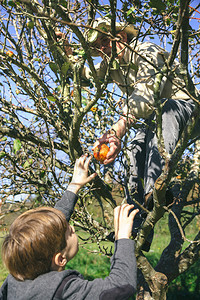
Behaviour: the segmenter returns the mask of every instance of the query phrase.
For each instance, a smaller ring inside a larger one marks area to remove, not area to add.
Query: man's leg
[[[143,204],[143,200],[144,191],[143,186],[145,161],[146,157],[146,153],[145,149],[146,145],[146,129],[144,128],[139,128],[134,138],[129,146],[128,145],[127,155],[130,159],[129,166],[126,166],[126,177],[128,181],[128,185],[126,190],[127,192],[127,201],[129,204],[133,203],[132,200],[133,198],[137,200],[140,204]]]
[[[147,128],[143,127],[138,129],[136,135],[129,146],[127,151],[127,155],[130,161],[128,166],[128,161],[125,161],[125,187],[127,203],[134,204],[135,208],[139,208],[139,213],[135,216],[134,220],[133,229],[133,236],[136,236],[138,229],[141,225],[144,219],[142,216],[142,211],[135,201],[135,200],[142,205],[144,204],[144,191],[143,186],[145,159],[146,153],[145,149],[146,145],[146,129]]]
[[[148,121],[148,125],[146,129],[142,128],[138,131],[129,148],[128,154],[130,158],[130,162],[129,191],[131,191],[131,195],[127,193],[128,197],[127,198],[128,203],[134,203],[134,198],[140,203],[147,206],[150,209],[149,203],[145,203],[145,196],[150,195],[152,192],[156,180],[161,174],[164,165],[164,161],[161,156],[158,149],[155,127],[155,118],[153,118]],[[163,135],[166,151],[171,154],[172,153],[183,130],[190,116],[194,106],[190,101],[176,101],[171,99],[167,100],[163,108],[162,121]],[[144,219],[140,211],[134,225],[133,231],[137,232],[137,228],[139,228]],[[149,250],[153,236],[153,230],[151,231],[147,239],[147,247],[145,246],[143,250]]]
[[[189,118],[191,114],[194,107],[193,103],[190,101],[176,100],[168,99],[163,107],[162,122],[162,132],[166,151],[171,155]],[[158,148],[157,139],[155,129],[155,125],[151,126],[155,123],[155,117],[152,124],[152,121],[147,129],[146,148],[146,158],[144,174],[144,195],[149,194],[153,189],[156,179],[160,176],[165,163],[160,154]]]

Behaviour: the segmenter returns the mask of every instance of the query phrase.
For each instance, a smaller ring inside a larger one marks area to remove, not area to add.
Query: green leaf
[[[113,69],[116,70],[120,68],[120,67],[119,63],[115,60],[113,62]]]
[[[41,179],[44,178],[45,174],[45,171],[43,169],[40,173],[40,177]]]
[[[138,69],[138,66],[136,64],[132,63],[130,63],[130,68],[136,71],[137,73]]]
[[[52,96],[47,96],[47,99],[52,102],[55,102],[56,100],[57,99]]]
[[[87,98],[83,97],[82,98],[82,103],[85,107],[86,106],[88,102]]]
[[[70,63],[66,62],[62,65],[61,70],[62,74],[66,76],[67,72],[69,68],[69,64]]]
[[[50,61],[49,66],[54,73],[57,73],[58,71],[58,67],[56,63],[52,62],[51,63]]]
[[[59,86],[56,87],[55,90],[57,93],[61,93],[62,89],[60,84]]]
[[[34,27],[34,22],[33,21],[29,21],[28,23],[27,21],[27,26],[29,29],[33,29]]]
[[[68,1],[65,0],[61,0],[62,7],[63,6],[66,8],[68,8]]]
[[[16,5],[14,1],[8,1],[8,5],[13,7],[17,6]]]
[[[164,4],[161,0],[157,1],[159,0],[150,0],[150,4],[149,2],[150,7],[155,8],[159,11],[164,11],[166,8],[165,2]]]
[[[33,159],[29,159],[24,163],[23,168],[25,169],[29,168],[32,164],[33,163]]]
[[[98,36],[98,32],[95,30],[89,30],[88,34],[87,35],[89,44],[90,43],[92,43],[96,41]]]
[[[142,178],[140,178],[143,188],[144,188],[144,179]]]
[[[128,10],[127,15],[128,16],[135,10],[135,6],[132,7]]]
[[[35,58],[32,60],[36,61],[41,62],[41,58]]]
[[[85,52],[82,48],[81,50],[77,52],[78,55],[84,57],[86,53]]]
[[[15,139],[13,144],[13,148],[15,155],[17,152],[18,151],[21,149],[21,141],[19,139]]]
[[[100,26],[100,28],[102,31],[107,33],[109,31],[107,27],[103,26]],[[109,15],[106,16],[109,17]]]
[[[0,159],[2,159],[6,154],[4,151],[0,151]]]

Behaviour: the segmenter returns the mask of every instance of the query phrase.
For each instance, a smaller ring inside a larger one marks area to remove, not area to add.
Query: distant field
[[[0,257],[0,286],[1,286],[6,277],[8,273],[6,269],[3,265],[1,257],[1,254]],[[3,240],[4,235],[5,236],[1,231],[0,234],[0,248],[1,248]]]

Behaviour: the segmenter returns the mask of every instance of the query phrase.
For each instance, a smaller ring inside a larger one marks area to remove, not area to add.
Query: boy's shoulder
[[[73,273],[69,274],[65,277],[63,279],[61,283],[57,289],[55,293],[54,298],[57,299],[55,298],[61,299],[62,297],[63,290],[65,286],[70,280],[75,279],[79,277],[83,279],[83,276],[79,273],[75,271],[76,272],[71,272]]]
[[[15,295],[15,299],[25,300],[30,299],[52,299],[56,294],[56,299],[60,294],[67,282],[74,278],[83,278],[81,274],[74,270],[65,270],[61,272],[53,271],[39,276],[33,280],[17,281],[13,276],[9,274],[2,286],[0,290],[0,300],[7,300],[9,295]],[[38,296],[39,294],[39,298],[37,298]]]
[[[0,300],[6,300],[7,298],[7,294],[8,282],[8,278],[7,276],[6,280],[5,280],[0,288]]]

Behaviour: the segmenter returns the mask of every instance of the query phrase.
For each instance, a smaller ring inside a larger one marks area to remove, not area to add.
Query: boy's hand
[[[120,206],[117,206],[114,210],[114,220],[115,236],[115,240],[121,239],[126,238],[124,239],[128,239],[131,237],[132,231],[133,221],[135,216],[139,210],[137,209],[135,209],[133,210],[134,205],[124,204]],[[130,213],[130,209],[132,211]]]
[[[88,159],[86,154],[77,159],[74,168],[73,176],[71,182],[68,187],[67,190],[71,191],[75,193],[78,193],[79,189],[85,185],[87,183],[94,179],[97,174],[95,173],[89,176],[88,175],[89,164],[92,158],[92,156],[91,155]]]

